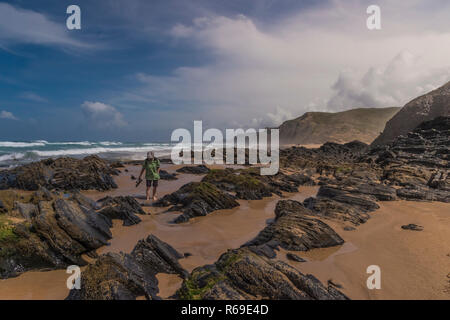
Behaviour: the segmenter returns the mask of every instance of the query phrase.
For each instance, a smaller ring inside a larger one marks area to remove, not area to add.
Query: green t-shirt
[[[158,180],[160,179],[160,175],[158,174],[158,170],[160,166],[160,162],[158,159],[154,159],[150,160],[146,159],[144,162],[143,167],[146,171],[146,180]]]

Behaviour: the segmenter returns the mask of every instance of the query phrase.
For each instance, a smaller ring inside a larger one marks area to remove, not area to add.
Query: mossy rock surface
[[[32,192],[16,190],[6,190],[0,191],[0,196],[3,206],[4,212],[0,214],[0,278],[14,277],[25,271],[32,270],[63,268],[73,264],[82,266],[88,264],[82,255],[96,256],[95,250],[107,244],[112,237],[110,229],[112,225],[112,219],[122,219],[126,225],[141,222],[136,213],[142,214],[143,212],[139,204],[134,200],[126,197],[106,198],[103,202],[97,203],[77,192],[67,192],[63,193],[51,192],[41,187],[38,191]]]
[[[281,261],[274,261],[258,255],[247,248],[226,251],[213,265],[208,265],[194,269],[189,278],[186,279],[176,295],[177,298],[186,300],[199,299],[227,300],[232,299],[238,300],[245,299],[281,299],[285,300],[318,299],[344,300],[349,298],[331,286],[325,287],[321,282],[311,275],[305,275],[296,269]]]
[[[118,170],[110,166],[108,162],[95,155],[91,155],[82,159],[77,159],[66,157],[54,159],[48,159],[24,165],[8,170],[0,171],[0,190],[10,189],[12,188],[33,191],[38,190],[41,186],[50,190],[54,189],[65,190],[88,190],[93,189],[105,191],[118,187],[111,176],[119,174]]]
[[[188,276],[187,271],[183,269],[178,260],[184,257],[172,247],[151,234],[145,239],[139,241],[131,253],[109,253],[102,255],[92,264],[87,267],[83,272],[80,290],[71,290],[67,299],[72,300],[132,300],[144,295],[149,300],[159,299],[158,281],[156,277],[157,273],[176,274],[184,279]]]
[[[173,206],[168,210],[177,211],[181,211],[182,215],[179,216],[172,222],[177,223],[185,222],[194,217],[200,216],[204,216],[214,211],[224,209],[230,209],[240,205],[239,204],[232,195],[221,190],[211,183],[205,182],[192,182],[183,186],[178,190],[171,194],[165,196],[158,201],[154,206]]]

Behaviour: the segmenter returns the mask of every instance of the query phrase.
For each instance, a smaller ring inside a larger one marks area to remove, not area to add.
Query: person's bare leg
[[[146,200],[149,201],[150,199],[150,194],[151,188],[149,185],[146,190]]]
[[[153,200],[156,201],[157,199],[156,192],[157,194],[157,186],[153,186]]]

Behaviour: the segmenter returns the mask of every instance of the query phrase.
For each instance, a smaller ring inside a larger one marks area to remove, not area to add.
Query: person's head
[[[153,151],[149,151],[148,153],[147,151],[147,159],[150,159],[148,160],[153,159],[155,158],[154,153]]]

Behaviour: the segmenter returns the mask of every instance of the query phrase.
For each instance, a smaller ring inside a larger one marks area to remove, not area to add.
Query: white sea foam
[[[96,154],[113,159],[140,159],[149,151],[155,151],[158,157],[170,155],[171,144],[151,143],[126,143],[111,141],[92,142],[88,141],[58,142],[50,142],[43,140],[37,140],[30,142],[18,142],[6,141],[0,142],[0,165],[16,165],[20,163],[25,163],[46,158],[68,156],[83,156]],[[10,149],[17,148],[17,152]]]
[[[65,156],[70,155],[98,154],[103,153],[130,153],[166,150],[169,148],[165,147],[161,147],[155,146],[151,147],[147,146],[145,147],[122,147],[110,148],[106,147],[82,148],[62,150],[50,150],[46,151],[38,150],[32,150],[31,152],[36,154],[41,157]]]
[[[90,141],[71,142],[49,142],[45,140],[35,140],[37,141],[27,142],[22,142],[4,141],[0,141],[0,147],[17,148],[39,147],[43,147],[47,145],[77,145],[90,146],[97,143],[89,142]]]
[[[0,155],[0,162],[10,161],[22,159],[25,155],[24,153],[14,153],[10,154]]]
[[[118,146],[124,144],[121,142],[115,142],[107,141],[103,141],[98,143],[105,146]]]
[[[96,143],[94,143],[87,141],[81,141],[79,142],[48,142],[45,144],[52,145],[77,145],[90,146]]]
[[[0,143],[0,147],[17,148],[23,148],[41,146],[45,146],[46,144],[46,143],[42,141],[28,142],[19,142],[5,141],[1,141]]]

